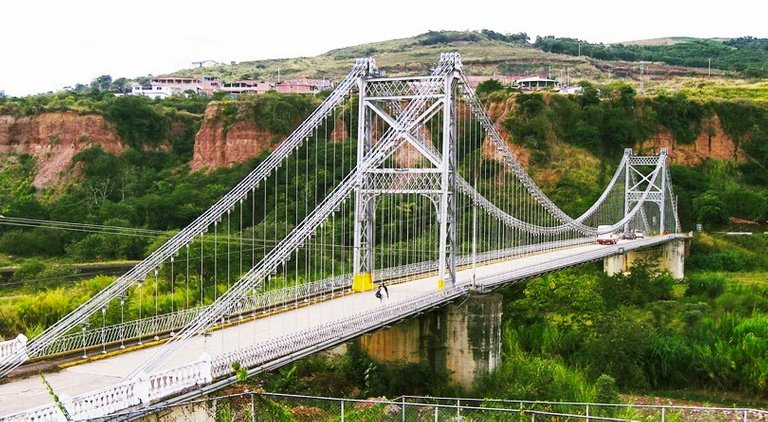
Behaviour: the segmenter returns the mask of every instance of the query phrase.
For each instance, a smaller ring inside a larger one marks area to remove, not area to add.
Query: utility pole
[[[711,77],[711,63],[712,59],[710,57],[708,60],[708,77]]]

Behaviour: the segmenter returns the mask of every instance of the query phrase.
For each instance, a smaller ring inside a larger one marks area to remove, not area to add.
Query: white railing
[[[416,313],[423,309],[442,304],[467,292],[465,288],[457,286],[445,289],[436,293],[432,292],[375,309],[363,312],[329,323],[260,343],[255,345],[222,355],[214,359],[212,369],[214,379],[231,374],[231,364],[236,361],[246,368],[256,368],[266,363],[282,357],[309,350],[313,352],[341,342],[345,339],[352,338],[381,326]]]
[[[460,287],[454,287],[426,294],[378,308],[372,312],[364,312],[313,328],[288,335],[220,356],[213,360],[205,354],[198,361],[176,368],[147,376],[142,374],[137,377],[103,389],[83,394],[70,399],[64,399],[60,402],[67,410],[70,417],[76,420],[103,417],[135,406],[158,402],[193,387],[211,383],[214,379],[232,376],[231,363],[238,362],[245,367],[268,369],[263,365],[274,360],[278,366],[289,361],[342,342],[383,325],[388,324],[428,308],[433,307],[465,294],[466,290]],[[61,421],[66,419],[55,403],[0,418],[0,421],[32,420],[39,421]]]
[[[376,419],[392,421],[431,420],[449,421],[480,420],[567,420],[612,421],[655,420],[663,422],[670,420],[716,420],[763,421],[768,418],[768,411],[753,408],[661,405],[650,405],[626,403],[561,402],[553,401],[486,399],[403,396],[392,399],[380,398],[356,399],[261,392],[263,393],[246,392],[211,398],[189,400],[172,404],[159,404],[130,413],[119,414],[126,419],[152,415],[176,409],[193,408],[204,413],[209,418],[214,419],[217,411],[226,410],[238,420],[258,421],[279,418],[274,406],[265,405],[264,399],[277,402],[288,408],[310,408],[322,410],[326,418],[338,420]]]
[[[6,361],[16,363],[14,359],[18,360],[20,364],[28,358],[26,352],[27,337],[20,333],[17,337],[11,340],[0,342],[0,361]]]
[[[206,384],[211,382],[211,358],[204,354],[200,360],[166,371],[148,376],[143,376],[98,390],[79,395],[71,399],[62,398],[59,404],[51,404],[10,415],[0,417],[0,421],[13,421],[58,422],[67,420],[59,406],[64,407],[72,420],[83,420],[104,417],[138,405],[145,405],[179,393],[193,387]]]

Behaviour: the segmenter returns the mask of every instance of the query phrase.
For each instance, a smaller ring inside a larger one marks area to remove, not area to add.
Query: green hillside
[[[533,46],[543,51],[574,56],[586,56],[601,60],[610,60],[662,62],[671,65],[698,68],[712,68],[730,71],[742,76],[762,78],[768,76],[768,39],[754,38],[750,36],[724,40],[720,39],[703,39],[680,37],[669,38],[669,42],[649,43],[639,43],[595,44],[572,38],[559,38],[549,36],[537,38]]]
[[[682,66],[690,69],[676,69],[677,74],[704,75],[709,63],[718,75],[718,70],[729,71],[732,77],[762,77],[768,75],[768,40],[750,37],[731,39],[702,39],[687,37],[673,37],[612,44],[594,44],[574,38],[538,37],[532,42],[525,33],[503,35],[492,30],[475,31],[432,31],[412,37],[366,44],[332,50],[318,56],[241,62],[237,64],[181,70],[173,74],[220,77],[226,81],[241,79],[277,80],[278,69],[282,78],[305,77],[338,79],[348,72],[352,58],[361,57],[375,57],[380,68],[394,75],[426,70],[433,65],[440,52],[459,51],[469,73],[480,75],[503,74],[544,74],[554,71],[556,75],[566,65],[573,78],[597,80],[608,75],[598,61],[654,62],[671,66]]]
[[[483,75],[502,74],[520,74],[546,72],[550,66],[569,67],[578,75],[598,77],[599,72],[589,62],[588,58],[545,53],[535,48],[527,42],[528,38],[526,34],[504,35],[491,31],[468,32],[440,31],[430,32],[413,37],[360,45],[332,50],[318,56],[241,62],[237,64],[179,70],[175,75],[187,75],[220,77],[226,81],[241,79],[261,79],[273,81],[277,79],[278,69],[282,78],[305,77],[339,79],[349,71],[352,61],[359,57],[374,57],[379,68],[391,75],[411,74],[415,72],[424,72],[434,65],[441,52],[458,51],[469,74]]]

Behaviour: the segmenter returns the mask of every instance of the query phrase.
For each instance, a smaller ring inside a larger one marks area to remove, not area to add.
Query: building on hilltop
[[[197,67],[211,67],[220,65],[222,64],[213,60],[203,60],[201,61],[196,61],[192,62],[193,65],[197,65]]]
[[[172,93],[178,95],[183,95],[190,90],[196,93],[200,93],[202,82],[200,78],[171,76],[159,76],[152,79],[151,83],[153,87],[162,87],[167,89]]]
[[[557,81],[552,79],[544,78],[536,76],[516,80],[516,84],[520,89],[533,90],[552,88],[557,88]]]
[[[189,91],[199,94],[211,95],[222,88],[222,84],[220,80],[216,78],[204,77],[200,78],[190,77],[168,76],[159,76],[152,79],[152,86],[166,88],[173,94],[178,95],[184,95]]]
[[[234,95],[241,94],[251,94],[258,95],[274,89],[274,85],[265,81],[257,80],[242,80],[229,83],[223,83],[222,90]]]
[[[169,88],[160,86],[149,85],[133,84],[130,90],[127,94],[132,95],[139,95],[148,97],[151,99],[164,99],[174,94]]]
[[[325,89],[333,88],[333,84],[330,80],[320,79],[305,79],[291,79],[285,80],[276,84],[275,89],[281,93],[316,93]]]
[[[221,90],[223,86],[222,82],[217,78],[203,77],[201,83],[201,88],[200,92],[206,95],[211,95],[215,92]]]

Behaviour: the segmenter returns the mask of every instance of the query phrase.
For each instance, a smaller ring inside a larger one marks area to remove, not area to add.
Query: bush
[[[698,296],[702,296],[713,299],[721,295],[725,290],[726,279],[722,275],[714,273],[698,273],[692,275],[687,278],[687,287],[685,295],[689,297]]]
[[[38,260],[34,259],[29,259],[24,261],[20,267],[14,272],[12,276],[12,280],[19,282],[26,282],[33,279],[37,278],[38,274],[42,272],[46,267],[44,263]]]
[[[170,131],[170,120],[155,106],[146,97],[129,95],[116,98],[106,106],[105,118],[114,123],[123,142],[140,150],[144,145],[157,146],[166,138]]]
[[[616,403],[619,399],[619,394],[615,379],[609,375],[605,374],[601,374],[595,382],[596,392],[596,402],[601,403]]]
[[[643,358],[653,330],[648,324],[622,312],[613,311],[601,316],[600,320],[596,322],[594,329],[591,334],[585,342],[584,350],[589,352],[583,355],[591,375],[596,377],[600,374],[607,374],[614,378],[619,386],[631,388],[642,388],[648,386],[648,380],[643,369]]]

